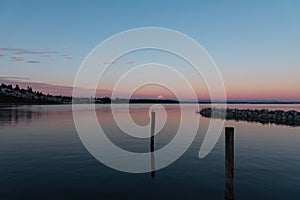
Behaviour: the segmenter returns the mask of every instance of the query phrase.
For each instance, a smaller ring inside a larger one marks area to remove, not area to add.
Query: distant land
[[[45,94],[39,91],[35,91],[29,86],[25,89],[26,88],[21,88],[17,85],[14,86],[10,84],[6,84],[2,83],[0,86],[0,104],[61,104],[72,104],[70,103],[83,104],[93,103],[100,104],[121,103],[142,104],[150,103],[163,104],[167,104],[190,103],[196,103],[189,101],[183,101],[179,102],[178,100],[168,99],[124,99],[120,98],[112,99],[108,97],[95,98],[85,97],[78,97],[66,96],[58,95],[54,96],[50,94]],[[294,102],[282,101],[277,101],[275,100],[271,101],[253,100],[249,101],[245,100],[244,101],[238,100],[231,100],[226,102],[222,101],[198,100],[198,104],[209,104],[213,103],[220,104],[228,103],[226,104],[300,104],[300,102],[292,101]]]
[[[48,94],[42,94],[44,93],[38,91],[34,91],[29,85],[26,89],[22,88],[21,88],[17,85],[16,84],[14,88],[11,84],[7,85],[3,83],[2,83],[0,87],[0,103],[3,104],[63,104],[72,102],[72,97],[64,96],[55,96]]]
[[[127,99],[117,98],[112,100],[108,97],[97,98],[83,97],[61,96],[63,95],[54,96],[50,94],[45,94],[39,91],[35,91],[30,87],[25,88],[21,88],[17,85],[13,86],[12,84],[7,85],[3,83],[0,86],[0,104],[58,104],[72,104],[70,103],[83,104],[94,103],[99,104],[122,103],[131,103],[135,104],[142,103],[161,103],[174,104],[179,103],[179,101],[168,99]]]

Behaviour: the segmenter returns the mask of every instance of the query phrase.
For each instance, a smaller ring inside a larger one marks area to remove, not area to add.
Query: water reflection
[[[109,106],[100,108],[101,107],[96,108],[96,112],[98,119],[100,125],[106,135],[114,144],[123,149],[132,152],[149,152],[149,130],[148,131],[148,138],[139,138],[130,136],[120,129],[116,123],[113,116],[112,111]],[[165,124],[161,131],[155,134],[156,144],[156,150],[160,149],[169,143],[175,136],[177,132],[180,123],[180,119],[181,113],[179,105],[164,105],[167,117]],[[131,118],[136,124],[140,126],[144,126],[151,123],[149,112],[151,105],[150,104],[146,105],[131,105],[129,109]],[[126,112],[127,112],[126,108],[122,105],[118,105],[118,116],[122,119],[127,120]],[[156,120],[161,120],[160,116],[158,112],[156,112]]]
[[[178,160],[166,168],[159,171],[159,178],[156,170],[160,159],[155,152],[149,156],[147,166],[152,168],[151,174],[132,174],[119,172],[101,164],[89,154],[80,141],[73,123],[71,105],[62,106],[25,106],[0,108],[0,169],[1,173],[0,182],[0,191],[2,199],[22,199],[25,195],[31,199],[39,199],[42,195],[46,199],[55,199],[59,198],[72,199],[96,198],[109,199],[194,199],[196,197],[202,199],[224,199],[224,159],[224,134],[220,138],[213,150],[206,158],[200,160],[197,156],[209,123],[210,119],[202,118],[186,105],[184,105],[184,112],[190,113],[190,117],[199,119],[200,125],[197,137],[188,151]],[[237,199],[299,199],[300,177],[300,128],[277,126],[243,122],[227,121],[225,126],[234,126],[236,131],[235,178],[235,192]],[[176,106],[166,104],[169,122],[168,126],[153,138],[153,151],[158,149],[172,139],[178,118]],[[116,129],[106,133],[124,148],[137,152],[151,152],[151,139],[141,140],[119,136]],[[148,105],[135,105],[131,110],[132,116],[138,124],[149,124]],[[96,105],[99,121],[108,127],[112,124],[110,107],[106,105]],[[82,112],[88,112],[83,104]],[[150,180],[152,176],[156,177],[154,181]],[[279,105],[276,109],[283,109]],[[299,110],[299,106],[292,108]],[[208,105],[200,105],[201,108]],[[123,111],[120,109],[121,116]]]
[[[10,126],[17,126],[25,124],[29,125],[33,123],[47,124],[47,125],[51,126],[52,123],[55,122],[55,119],[61,118],[65,119],[60,122],[64,122],[66,120],[70,121],[72,116],[72,110],[70,109],[70,105],[25,105],[23,106],[0,106],[0,129],[1,127]]]
[[[4,107],[6,108],[1,108],[0,117],[0,124],[1,126],[13,124],[26,123],[31,123],[33,118],[40,118],[42,114],[40,111],[33,112],[31,109],[21,109],[18,107]]]

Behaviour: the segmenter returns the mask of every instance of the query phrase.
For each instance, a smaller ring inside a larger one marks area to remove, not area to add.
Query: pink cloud
[[[9,77],[0,77],[0,81],[4,82],[11,81],[27,81],[31,79],[24,77],[11,76]]]
[[[11,57],[11,61],[20,61],[25,60],[21,57]]]

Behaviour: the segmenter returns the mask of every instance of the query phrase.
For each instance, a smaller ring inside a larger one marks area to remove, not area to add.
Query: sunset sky
[[[2,0],[0,8],[0,82],[18,84],[24,87],[30,85],[36,90],[40,90],[46,93],[71,95],[74,78],[82,62],[92,49],[102,41],[115,34],[129,29],[141,27],[160,27],[172,29],[179,31],[191,37],[205,48],[219,68],[224,81],[228,98],[232,100],[275,100],[300,101],[300,1],[281,0],[249,1],[178,1],[171,0],[161,1],[120,1],[109,0],[105,1],[61,1],[57,0],[49,1],[30,1]],[[167,55],[157,55],[152,52],[149,58],[146,52],[130,55],[111,65],[116,69],[129,69],[133,66],[154,60],[158,58],[162,59],[171,65],[179,65],[180,62]],[[173,98],[172,93],[165,88],[152,87],[146,87],[135,92],[135,97],[160,98]],[[199,85],[194,82],[198,97],[203,100],[209,98],[203,80],[199,80]],[[108,83],[97,90],[99,96],[108,95],[112,92]],[[111,60],[99,57],[98,64],[105,64]]]

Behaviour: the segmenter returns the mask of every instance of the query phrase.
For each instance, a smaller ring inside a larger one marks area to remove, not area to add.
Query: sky
[[[57,0],[33,1],[2,0],[0,4],[0,82],[18,84],[24,87],[31,85],[34,89],[53,94],[71,95],[74,79],[80,66],[91,50],[101,42],[113,35],[130,29],[144,27],[159,27],[171,29],[184,33],[202,45],[217,65],[223,78],[228,99],[233,100],[269,100],[300,101],[299,87],[300,83],[300,1],[295,0],[233,1],[183,1],[166,0],[140,1],[136,0],[118,1],[114,0],[100,1],[61,1]],[[114,70],[109,73],[116,74],[120,68],[124,73],[135,65],[161,59],[171,65],[179,65],[183,68],[185,64],[166,54],[146,51],[141,53],[132,54],[111,65]],[[138,97],[173,98],[172,93],[165,88],[156,86],[151,87],[146,86],[133,93]],[[106,83],[101,84],[97,91],[99,96],[110,95],[112,86],[108,78]],[[195,88],[199,99],[209,98],[202,79]],[[104,64],[111,61],[101,57],[98,62]]]

